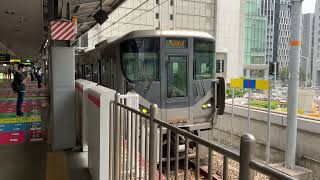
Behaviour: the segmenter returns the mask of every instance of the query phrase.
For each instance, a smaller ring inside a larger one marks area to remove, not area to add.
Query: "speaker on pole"
[[[108,15],[106,11],[100,9],[100,10],[97,11],[93,16],[93,17],[100,25],[104,23],[108,18]]]

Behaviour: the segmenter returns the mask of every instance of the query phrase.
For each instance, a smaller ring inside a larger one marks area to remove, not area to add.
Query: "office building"
[[[302,26],[302,40],[300,66],[301,76],[302,74],[307,75],[308,84],[310,81],[311,83],[312,71],[313,49],[314,45],[314,28],[314,14],[312,13],[308,13],[310,14],[305,14],[303,15]],[[300,78],[304,78],[306,77],[302,77]]]
[[[215,36],[216,32],[216,0],[208,0],[204,1],[198,0],[193,1],[179,0],[160,0],[140,1],[128,0],[112,13],[107,21],[100,26],[98,25],[88,32],[89,44],[89,49],[94,48],[95,44],[107,39],[123,35],[134,30],[150,30],[159,29],[166,30],[177,29],[198,30],[207,32]]]
[[[275,37],[276,37],[274,41],[278,43],[274,47],[274,51],[276,55],[273,62],[277,62],[277,71],[280,71],[288,67],[289,55],[289,50],[290,30],[291,19],[289,5],[289,0],[276,0],[278,7],[277,5],[276,14],[278,14],[274,17],[278,17],[276,21],[278,22],[277,25],[278,29],[277,30],[275,25]]]
[[[245,35],[244,42],[244,76],[252,78],[262,78],[266,76],[268,68],[267,64],[266,66],[267,49],[271,47],[269,41],[271,39],[267,40],[267,32],[268,26],[268,17],[264,14],[268,14],[266,6],[265,1],[259,0],[246,0],[244,7],[245,11],[245,18],[244,37]]]
[[[315,86],[320,86],[320,0],[317,0],[316,3],[315,7],[314,20],[314,34],[313,39],[314,43],[313,50],[312,69],[312,85]]]

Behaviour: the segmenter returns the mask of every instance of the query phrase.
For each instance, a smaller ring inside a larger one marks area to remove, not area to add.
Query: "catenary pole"
[[[291,16],[290,39],[290,45],[288,69],[289,71],[288,92],[287,105],[288,103],[287,122],[287,137],[286,158],[285,156],[286,163],[286,167],[292,169],[295,167],[296,142],[297,132],[297,121],[298,95],[299,81],[300,61],[301,39],[302,12],[302,0],[291,0]]]

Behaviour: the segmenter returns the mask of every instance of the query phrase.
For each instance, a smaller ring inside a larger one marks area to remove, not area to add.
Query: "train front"
[[[221,109],[225,106],[221,104],[224,99],[224,83],[223,79],[217,80],[215,73],[215,41],[213,37],[206,33],[195,33],[193,35],[176,32],[176,34],[172,32],[167,36],[156,34],[152,37],[149,33],[147,37],[133,37],[121,42],[120,49],[122,69],[127,80],[127,91],[134,91],[140,95],[140,110],[145,113],[149,113],[149,107],[152,103],[156,103],[161,110],[159,115],[159,119],[193,131],[197,130],[210,129],[214,123],[218,111],[221,115]]]

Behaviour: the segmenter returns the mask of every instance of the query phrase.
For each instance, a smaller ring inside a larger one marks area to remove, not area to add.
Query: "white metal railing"
[[[224,159],[223,163],[223,179],[226,180],[228,175],[228,160],[232,159],[238,162],[240,166],[239,171],[239,180],[253,180],[254,170],[273,178],[284,180],[295,180],[295,178],[291,177],[255,160],[255,140],[253,136],[249,134],[241,136],[240,153],[235,152],[225,147],[205,140],[187,131],[174,126],[156,118],[158,109],[155,104],[151,105],[149,114],[145,114],[141,112],[136,108],[130,107],[121,103],[121,95],[117,94],[114,102],[111,102],[110,135],[110,173],[109,180],[132,179],[169,179],[170,176],[174,176],[177,180],[179,169],[183,172],[184,180],[190,179],[188,171],[192,169],[189,162],[189,155],[188,151],[190,143],[195,143],[194,173],[195,179],[200,179],[200,146],[204,147],[207,151],[208,165],[208,174],[207,179],[212,179],[212,161],[213,150],[223,155]],[[179,146],[181,140],[185,146],[185,150],[183,155],[184,163],[183,167],[179,168],[179,158],[181,155],[178,150]],[[174,171],[170,168],[172,160],[174,163]],[[163,138],[164,136],[168,137],[166,143]],[[173,144],[174,148],[170,148]]]

